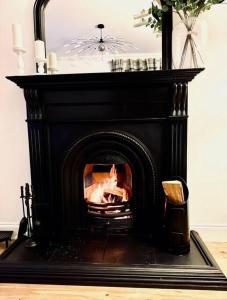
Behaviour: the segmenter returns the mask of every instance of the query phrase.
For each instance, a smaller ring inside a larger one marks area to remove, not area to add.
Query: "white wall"
[[[189,85],[189,111],[190,115],[189,124],[188,165],[188,181],[190,189],[190,222],[192,227],[198,229],[206,239],[227,239],[227,160],[226,156],[227,150],[227,54],[227,4],[224,8],[213,8],[207,15],[209,26],[209,35],[206,56],[206,70]],[[34,73],[33,46],[33,0],[0,0],[0,135],[0,228],[14,228],[21,218],[22,211],[19,196],[19,186],[30,180],[27,133],[25,119],[25,103],[22,91],[15,85],[4,78],[7,75],[13,75],[16,71],[16,58],[12,50],[11,23],[21,23],[24,29],[25,45],[27,52],[25,56],[26,68],[26,73]]]
[[[188,180],[190,188],[190,220],[192,225],[204,232],[204,236],[210,239],[214,239],[216,232],[219,232],[219,237],[223,239],[227,240],[227,143],[227,4],[214,6],[205,16],[208,23],[208,38],[206,50],[204,54],[206,69],[203,73],[190,84],[189,95],[189,112],[190,116],[189,123],[188,166]]]
[[[6,228],[16,228],[22,214],[21,202],[19,198],[19,187],[26,182],[30,182],[30,177],[28,151],[28,144],[25,119],[26,117],[25,102],[22,90],[5,78],[8,75],[15,75],[16,67],[16,57],[12,50],[12,31],[11,27],[12,23],[21,23],[24,29],[24,44],[27,51],[25,57],[27,73],[34,73],[33,52],[32,42],[33,36],[33,18],[32,20],[33,1],[29,0],[0,0],[0,230]]]

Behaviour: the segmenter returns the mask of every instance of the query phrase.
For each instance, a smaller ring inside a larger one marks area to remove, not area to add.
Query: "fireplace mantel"
[[[19,87],[24,88],[33,88],[42,89],[54,87],[61,88],[67,88],[74,87],[87,88],[95,86],[97,87],[110,86],[130,86],[134,85],[139,86],[168,83],[176,83],[189,82],[199,73],[205,69],[199,68],[197,69],[189,69],[167,70],[148,71],[140,72],[115,72],[111,73],[69,74],[41,75],[10,76],[6,77],[10,80],[16,83]]]
[[[217,289],[227,289],[226,279],[196,232],[189,233],[187,207],[187,201],[175,210],[166,204],[161,185],[162,181],[169,178],[181,178],[184,183],[187,178],[187,131],[188,109],[188,83],[204,69],[184,69],[141,72],[44,75],[12,76],[6,77],[23,89],[26,102],[32,184],[35,196],[32,204],[33,212],[34,238],[38,244],[38,248],[28,249],[24,246],[24,240],[19,238],[0,258],[0,281],[37,283],[115,285],[122,286]],[[127,212],[123,211],[130,221],[119,221],[119,215],[114,219],[101,218],[97,206],[98,218],[90,216],[83,190],[85,185],[84,170],[90,170],[86,176],[87,181],[91,180],[94,166],[109,166],[117,164],[122,168],[121,177],[125,174],[131,178],[130,188],[131,196]],[[173,211],[172,220],[176,217],[182,218],[171,227],[171,210]]]
[[[187,103],[188,83],[198,74],[204,69],[162,70],[157,71],[104,73],[81,74],[32,75],[22,76],[10,76],[6,78],[15,83],[24,90],[25,99],[27,103],[27,120],[47,120],[50,122],[71,122],[90,121],[97,122],[102,121],[125,120],[139,120],[150,118],[156,119],[173,117],[178,119],[187,117]],[[94,106],[98,114],[89,113],[87,119],[81,111],[82,106],[86,105],[89,110],[89,104]],[[118,111],[111,109],[111,106],[118,106]],[[107,112],[105,115],[101,110],[105,107]],[[99,113],[103,115],[100,118]]]

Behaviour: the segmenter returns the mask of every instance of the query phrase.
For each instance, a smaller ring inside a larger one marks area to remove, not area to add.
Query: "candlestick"
[[[45,59],[42,63],[41,61],[37,62],[38,66],[38,74],[43,75],[41,74],[45,74],[45,64],[46,60]]]
[[[49,53],[48,54],[48,70],[50,73],[51,74],[55,74],[58,69],[57,68],[57,58],[56,53],[52,52],[51,52]]]
[[[44,67],[46,62],[45,53],[45,46],[44,42],[40,40],[36,40],[35,43],[35,60],[38,65],[38,74],[43,74],[45,73],[45,69]]]
[[[24,63],[23,56],[26,52],[25,49],[17,47],[14,47],[13,50],[16,54],[17,56],[17,64],[18,72],[17,70],[18,75],[23,75],[24,73]]]

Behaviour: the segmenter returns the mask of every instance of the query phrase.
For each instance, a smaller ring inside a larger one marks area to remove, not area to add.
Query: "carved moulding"
[[[28,88],[30,89],[24,89],[24,96],[27,103],[27,119],[30,120],[41,120],[43,116],[41,100],[40,99],[38,90],[36,89]]]
[[[186,83],[174,83],[173,86],[173,92],[172,107],[171,116],[176,117],[183,117],[187,116],[187,107],[188,89],[188,84]]]

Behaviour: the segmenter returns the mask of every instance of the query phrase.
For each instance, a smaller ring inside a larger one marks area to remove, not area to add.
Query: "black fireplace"
[[[13,282],[97,285],[143,287],[217,289],[227,289],[226,279],[197,233],[189,230],[188,213],[189,192],[187,186],[187,131],[188,109],[188,84],[202,69],[171,70],[172,62],[172,14],[170,10],[162,15],[162,62],[163,70],[134,72],[16,76],[7,77],[23,89],[26,102],[32,187],[32,235],[29,240],[27,236],[17,239],[0,258],[0,282]],[[180,180],[184,190],[185,203],[174,205],[166,200],[162,188],[162,180]],[[34,6],[34,17],[35,39],[45,40],[44,10],[49,0],[36,0]],[[27,200],[31,199],[27,185]]]
[[[165,243],[165,222],[166,204],[161,185],[163,180],[176,176],[186,180],[187,105],[187,82],[200,70],[157,72],[153,73],[98,74],[42,76],[31,76],[23,78],[30,84],[38,84],[39,88],[24,88],[28,111],[28,126],[31,160],[32,183],[35,196],[33,207],[34,236],[38,243],[51,239],[59,239],[69,236],[77,236],[83,233],[115,233],[126,232],[145,235],[153,243]],[[190,239],[187,233],[187,247]],[[176,79],[172,76],[181,76]]]
[[[36,247],[27,249],[28,242],[22,238],[16,241],[2,256],[0,262],[0,281],[69,284],[81,284],[189,288],[226,289],[226,280],[196,232],[189,233],[188,218],[188,192],[186,184],[187,160],[187,93],[188,83],[201,69],[146,72],[52,75],[7,77],[23,88],[27,106],[27,114],[33,194],[32,210],[33,216],[33,239],[36,243]],[[162,189],[161,181],[177,177],[183,183],[186,203],[176,206],[166,202]]]

